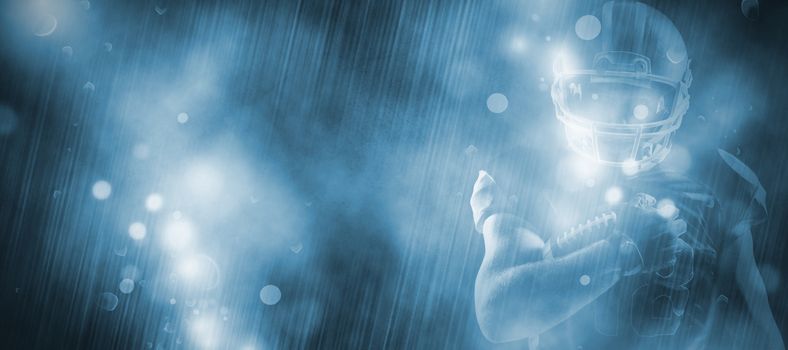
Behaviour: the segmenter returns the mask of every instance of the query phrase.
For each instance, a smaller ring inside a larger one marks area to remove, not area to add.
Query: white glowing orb
[[[92,193],[95,198],[99,200],[104,200],[108,198],[111,194],[112,188],[110,184],[107,181],[101,180],[94,183],[92,187]]]
[[[573,152],[568,153],[558,161],[557,170],[565,180],[559,181],[559,185],[568,191],[572,192],[587,188],[593,187],[597,185],[598,176],[602,166],[593,160],[584,157]]]
[[[520,36],[516,36],[514,37],[513,37],[510,43],[510,47],[511,51],[517,53],[524,53],[527,47],[526,42],[524,38]]]
[[[121,281],[118,287],[122,294],[129,294],[134,290],[135,284],[133,280],[127,278],[122,280]]]
[[[582,275],[579,279],[579,283],[584,286],[586,286],[591,283],[589,282],[591,281],[590,276],[586,275]]]
[[[197,254],[182,258],[178,263],[176,267],[176,271],[179,277],[191,287],[198,289],[212,289],[218,286],[220,274],[219,268],[215,261],[209,256],[201,254]]]
[[[674,219],[678,215],[679,209],[675,205],[673,201],[669,199],[661,199],[657,204],[657,210],[658,214],[664,218],[669,219]]]
[[[648,107],[647,106],[642,104],[639,104],[634,107],[633,112],[634,117],[639,120],[643,120],[648,117],[650,112]]]
[[[175,251],[181,251],[191,246],[193,240],[196,233],[194,225],[186,220],[174,220],[165,225],[163,232],[162,230],[163,243],[165,247]]]
[[[591,15],[585,15],[578,19],[575,25],[575,32],[579,38],[586,41],[595,39],[599,35],[601,31],[601,23],[599,19],[595,16]]]
[[[187,123],[189,119],[189,115],[186,113],[179,113],[176,118],[176,119],[178,123],[183,124]]]
[[[163,205],[164,201],[162,196],[160,194],[156,193],[152,193],[146,198],[145,205],[146,209],[151,212],[155,212],[161,209]]]
[[[141,240],[145,238],[147,232],[146,227],[143,223],[139,222],[134,222],[129,226],[128,231],[130,237],[135,240]]]
[[[579,179],[584,179],[593,178],[597,174],[598,168],[598,164],[583,157],[573,155],[571,160],[572,164],[572,170],[575,176]]]
[[[488,98],[486,102],[488,109],[492,112],[498,114],[502,113],[507,110],[508,106],[508,98],[504,95],[500,93],[492,93]]]
[[[212,197],[221,193],[224,186],[224,176],[217,167],[206,163],[197,163],[188,168],[185,174],[186,178],[186,184],[191,193],[201,197]]]
[[[208,316],[202,316],[190,322],[189,333],[195,344],[196,344],[203,348],[213,348],[219,346],[221,332],[220,323],[215,318]]]
[[[267,305],[274,305],[278,303],[281,299],[281,290],[277,286],[273,285],[266,285],[260,290],[259,296],[262,302]]]
[[[622,168],[621,168],[624,175],[631,176],[636,175],[639,171],[639,165],[637,161],[631,159],[624,162]]]
[[[608,189],[605,193],[605,200],[608,204],[613,205],[619,203],[623,198],[623,192],[620,187],[614,186]]]

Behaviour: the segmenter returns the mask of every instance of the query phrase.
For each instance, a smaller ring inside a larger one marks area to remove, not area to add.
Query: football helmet
[[[679,127],[689,105],[689,88],[692,78],[686,48],[681,35],[674,25],[664,14],[643,3],[627,1],[611,1],[604,4],[597,14],[580,17],[575,27],[575,32],[566,42],[566,46],[554,63],[555,78],[551,90],[557,118],[563,123],[570,149],[601,164],[632,169],[636,171],[648,169],[665,159],[671,148],[671,137]]]

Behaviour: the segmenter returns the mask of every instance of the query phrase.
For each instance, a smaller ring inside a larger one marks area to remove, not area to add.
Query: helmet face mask
[[[605,165],[632,169],[636,171],[650,168],[665,159],[671,148],[671,137],[678,128],[689,104],[688,88],[692,81],[683,41],[672,23],[659,12],[641,3],[608,2],[603,8],[602,21],[604,35],[585,43],[585,53],[594,59],[572,66],[562,56],[553,64],[556,75],[551,92],[557,117],[564,125],[569,147],[579,154]],[[651,27],[632,19],[649,17]],[[641,32],[640,37],[633,41],[633,32]],[[638,28],[625,30],[633,26]]]

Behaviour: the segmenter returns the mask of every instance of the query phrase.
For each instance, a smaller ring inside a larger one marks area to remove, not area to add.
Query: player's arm
[[[603,240],[559,258],[544,259],[545,236],[533,231],[525,221],[511,214],[504,214],[495,201],[500,198],[495,181],[485,172],[481,172],[475,185],[471,203],[477,230],[484,235],[485,255],[476,279],[475,295],[477,318],[484,334],[490,341],[501,342],[536,336],[561,322],[598,297],[618,281],[622,265],[632,265],[631,260],[623,259],[619,243]]]
[[[765,342],[768,349],[784,349],[785,347],[778,328],[773,318],[769,304],[765,287],[754,258],[751,231],[751,227],[747,222],[742,222],[733,229],[736,240],[726,249],[721,252],[721,259],[735,259],[735,279],[737,287],[744,297],[747,307],[748,317],[742,317],[738,314],[733,313],[726,315],[725,324],[736,325],[734,329],[743,330],[751,330],[752,338]]]
[[[617,260],[618,244],[603,240],[562,258],[547,260],[542,259],[543,240],[535,233],[529,230],[522,220],[507,214],[495,214],[486,219],[482,228],[485,245],[485,255],[476,280],[475,295],[477,319],[484,334],[490,341],[497,342],[511,341],[536,336],[566,319],[602,294],[619,280],[621,267]],[[580,279],[585,275],[589,277],[587,285],[581,284]]]

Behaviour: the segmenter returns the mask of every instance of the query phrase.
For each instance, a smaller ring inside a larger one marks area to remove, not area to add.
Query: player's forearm
[[[496,271],[485,271],[484,265],[477,281],[477,312],[486,335],[494,341],[509,341],[537,335],[555,326],[601,295],[618,281],[621,270],[617,261],[618,247],[607,241],[600,241],[586,248],[564,257],[553,260],[543,260],[520,265]]]

